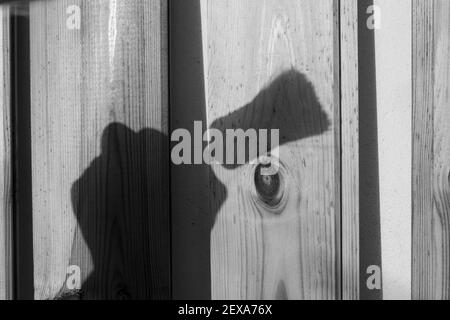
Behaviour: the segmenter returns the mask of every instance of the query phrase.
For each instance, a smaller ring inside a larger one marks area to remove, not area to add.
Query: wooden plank
[[[412,32],[411,23],[411,0],[377,0],[376,4],[381,16],[380,23],[381,27],[375,30],[376,82],[377,101],[380,197],[380,213],[382,265],[380,266],[383,273],[382,282],[383,300],[411,300],[411,184],[412,160],[411,137],[412,95],[412,68],[411,59],[412,53],[411,36]]]
[[[281,164],[278,174],[271,177],[265,187],[257,165],[248,163],[241,166],[212,165],[211,182],[212,193],[210,200],[214,222],[211,235],[211,265],[212,299],[340,299],[340,169],[339,116],[339,50],[338,1],[318,0],[227,1],[203,0],[202,5],[203,45],[208,126],[223,131],[230,128],[255,129],[280,129],[279,155]]]
[[[19,2],[11,8],[11,87],[11,105],[13,128],[13,144],[12,148],[14,153],[13,170],[14,251],[14,297],[23,300],[34,299],[33,259],[33,225],[31,185],[31,158],[30,83],[30,54],[30,40],[29,7],[27,2]]]
[[[432,73],[433,65],[433,0],[414,0],[413,5],[413,136],[413,182],[412,186],[413,196],[413,232],[412,291],[413,299],[419,299],[428,297],[433,298],[434,285],[432,281],[433,269],[433,260],[430,255],[433,251],[433,236],[432,227],[433,205],[433,118],[433,77]]]
[[[434,4],[434,77],[433,81],[434,109],[434,139],[433,143],[434,167],[434,181],[433,186],[435,219],[433,233],[436,238],[436,244],[442,244],[435,248],[436,254],[437,271],[438,279],[436,288],[437,297],[447,300],[450,299],[450,125],[449,127],[450,115],[449,108],[450,100],[450,1],[438,0]]]
[[[359,122],[358,59],[358,7],[357,0],[341,0],[340,4],[341,46],[341,110],[342,176],[342,279],[342,299],[347,300],[358,300],[360,283],[359,276],[359,158],[359,141],[358,136],[359,130],[358,126]]]
[[[1,105],[0,112],[0,158],[1,162],[0,169],[0,249],[0,300],[12,299],[12,284],[13,280],[12,267],[13,262],[12,259],[12,195],[11,172],[11,140],[10,97],[10,81],[9,26],[9,7],[1,4],[0,9],[0,101]]]
[[[170,259],[168,167],[167,22],[167,0],[96,0],[33,1],[30,5],[31,55],[32,137],[34,260],[35,297],[39,299],[67,297],[74,288],[78,297],[89,299],[109,299],[124,298],[157,299],[170,297]],[[77,266],[81,272],[81,285],[76,282]],[[79,28],[76,18],[79,9]]]
[[[450,115],[448,108],[450,101],[450,3],[444,0],[426,1],[414,0],[413,5],[413,118],[413,180],[413,254],[412,291],[414,299],[450,299],[450,248],[449,197],[450,147],[449,143],[450,135],[449,127]]]

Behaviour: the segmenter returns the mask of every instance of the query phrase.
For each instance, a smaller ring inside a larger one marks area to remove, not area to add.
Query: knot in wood
[[[263,170],[270,167],[270,164],[259,164],[256,168],[254,172],[254,181],[255,189],[259,199],[263,202],[270,207],[275,207],[279,205],[283,197],[285,190],[284,178],[282,172],[278,170],[278,171],[272,173],[268,173],[268,170]]]

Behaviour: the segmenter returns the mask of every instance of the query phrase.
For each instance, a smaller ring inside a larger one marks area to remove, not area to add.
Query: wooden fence
[[[269,1],[237,1],[195,1],[173,8],[171,24],[171,128],[191,127],[194,120],[199,120],[211,127],[223,131],[227,128],[271,129],[281,125],[279,154],[282,164],[279,178],[281,189],[277,195],[280,202],[273,206],[267,206],[254,179],[258,169],[256,165],[230,167],[218,165],[172,167],[172,201],[173,295],[177,298],[254,299],[335,299],[341,297],[340,234],[340,168],[339,37],[339,1]],[[309,121],[292,121],[303,117]],[[189,72],[183,75],[187,63]]]
[[[367,288],[367,269],[374,265],[381,267],[377,156],[376,114],[374,79],[374,30],[367,29],[367,8],[374,2],[353,0],[188,0],[53,0],[32,2],[18,7],[0,6],[0,102],[0,158],[0,298],[63,298],[102,299],[129,298],[162,299],[382,299],[382,288]],[[450,6],[447,0],[413,0],[414,83],[413,179],[413,298],[448,298],[448,234],[445,153],[446,104],[449,100],[449,27]],[[171,131],[184,128],[193,136],[193,155],[208,142],[196,143],[194,121],[202,121],[201,133],[210,127],[223,132],[230,128],[280,129],[279,157],[281,170],[268,182],[261,179],[259,165],[171,165]]]
[[[449,107],[450,99],[450,3],[444,0],[426,1],[414,0],[413,31],[413,59],[414,63],[413,88],[413,138],[413,209],[413,299],[450,299],[450,259],[449,189],[450,177],[449,173],[450,139],[449,123],[450,119]]]

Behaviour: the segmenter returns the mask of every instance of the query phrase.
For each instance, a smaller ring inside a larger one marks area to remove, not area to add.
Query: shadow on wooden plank
[[[368,14],[367,9],[374,4],[373,0],[359,0],[358,5],[358,27],[359,103],[359,154],[360,204],[360,299],[365,300],[375,300],[382,299],[382,290],[370,290],[365,281],[371,276],[367,274],[367,268],[373,265],[381,267],[381,246],[380,213],[379,175],[378,152],[378,140],[376,82],[375,49],[375,41],[374,30],[369,29],[367,25]]]
[[[92,260],[93,271],[82,285],[80,299],[170,299],[170,252],[168,168],[166,156],[168,152],[167,136],[155,130],[147,129],[135,132],[120,123],[112,123],[103,131],[101,155],[94,159],[90,166],[73,185],[71,192],[73,208],[78,224],[74,240],[75,245],[80,242],[82,237],[88,246]],[[61,296],[71,297],[62,291]]]
[[[282,73],[263,89],[258,94],[251,102],[226,116],[219,118],[212,123],[211,128],[219,129],[225,137],[227,129],[241,129],[245,131],[249,129],[260,130],[265,129],[269,130],[268,135],[268,144],[273,148],[295,141],[322,134],[330,128],[331,123],[319,102],[312,84],[303,74],[293,69]],[[271,144],[271,139],[270,130],[279,129],[279,144]],[[228,169],[236,169],[239,165],[236,160],[232,165],[227,164],[223,165]],[[246,163],[252,160],[248,150],[246,150]],[[236,142],[235,145],[234,155],[237,155],[236,146]],[[223,154],[226,154],[225,145]]]
[[[247,142],[244,168],[236,162],[237,147],[236,138],[234,145],[235,164],[225,164],[223,169],[213,164],[215,175],[213,184],[218,190],[222,184],[226,184],[228,196],[221,199],[217,191],[212,201],[217,227],[212,234],[215,270],[213,286],[217,298],[279,299],[312,299],[319,292],[336,292],[338,288],[334,281],[335,277],[326,271],[318,269],[324,256],[329,257],[330,265],[339,264],[340,258],[336,251],[327,249],[339,247],[339,242],[331,240],[325,245],[325,238],[340,227],[334,224],[328,225],[323,217],[339,215],[335,210],[328,211],[322,205],[328,202],[327,191],[334,191],[334,184],[327,183],[334,178],[325,159],[333,146],[327,142],[335,129],[319,100],[313,85],[305,75],[294,69],[289,69],[273,78],[254,98],[242,107],[214,121],[211,126],[228,136],[227,129],[279,130],[279,141],[268,141],[268,158],[277,164],[279,158],[280,168],[274,174],[264,175],[262,169],[267,163],[253,164],[255,154],[249,154]],[[318,277],[321,284],[313,289],[311,285]],[[226,145],[223,154],[231,152]],[[308,175],[316,170],[322,174]],[[272,152],[279,146],[279,154]],[[258,135],[256,146],[260,143]],[[263,146],[262,154],[267,150]]]
[[[183,165],[177,166],[171,165],[171,191],[172,239],[172,271],[173,299],[211,299],[210,240],[210,230],[212,223],[212,216],[210,212],[209,200],[210,190],[209,167],[205,165]],[[172,131],[178,128],[188,129],[193,137],[193,121],[201,121],[205,126],[206,122],[206,109],[204,81],[202,37],[200,6],[200,0],[173,0],[169,2],[170,12],[169,32],[170,76],[170,127]]]
[[[12,125],[13,171],[14,176],[13,183],[13,218],[15,243],[14,248],[14,299],[34,300],[34,273],[33,250],[32,197],[31,190],[32,182],[31,155],[30,82],[30,58],[29,54],[30,38],[29,27],[28,4],[20,3],[11,8],[11,89]]]

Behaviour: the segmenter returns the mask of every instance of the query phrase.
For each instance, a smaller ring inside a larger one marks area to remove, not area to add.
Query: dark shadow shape
[[[81,241],[81,235],[85,240],[92,258],[93,272],[82,286],[81,299],[170,299],[170,222],[169,218],[168,149],[167,136],[155,130],[147,129],[135,132],[121,124],[113,123],[105,129],[102,136],[101,153],[77,181],[72,186],[71,194],[73,207],[79,228],[75,236],[75,242]]]
[[[370,265],[382,266],[381,255],[380,203],[379,178],[377,112],[375,51],[375,32],[367,27],[368,14],[366,12],[368,7],[374,4],[373,0],[359,0],[358,5],[358,39],[359,91],[359,170],[360,188],[359,195],[360,209],[359,213],[360,251],[360,300],[382,300],[382,290],[369,290],[366,283],[368,276],[366,270]]]
[[[262,129],[269,129],[268,148],[269,150],[271,145],[270,129],[279,129],[279,144],[274,143],[273,147],[313,136],[319,135],[327,131],[330,127],[330,121],[320,105],[313,86],[304,75],[293,69],[282,73],[277,77],[254,98],[250,103],[226,116],[219,118],[212,123],[211,128],[219,129],[225,138],[226,129],[241,129],[245,131],[249,129],[254,129],[258,131]],[[233,165],[225,164],[228,169],[232,169],[239,166],[235,160]],[[250,159],[247,148],[246,157],[246,163],[255,159]],[[237,152],[235,147],[234,154],[236,159]],[[224,156],[226,150],[224,142]]]
[[[210,233],[220,207],[227,197],[227,191],[224,185],[217,179],[209,166],[203,165],[171,165],[171,186],[172,244],[172,290],[174,299],[211,299],[210,240]],[[200,0],[169,0],[170,21],[169,25],[170,81],[170,129],[185,128],[193,134],[193,121],[201,121],[205,126],[208,107],[205,101],[205,76],[204,68],[201,17]],[[311,83],[299,72],[292,70],[281,75],[251,102],[235,112],[214,122],[211,126],[223,131],[229,128],[274,128],[278,126],[284,131],[280,133],[280,143],[284,143],[322,132],[328,129],[329,124],[316,97]],[[271,110],[277,102],[276,110],[278,114],[274,117]]]

